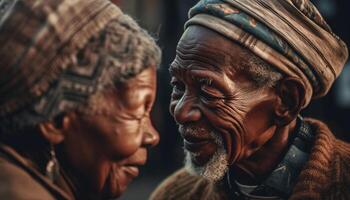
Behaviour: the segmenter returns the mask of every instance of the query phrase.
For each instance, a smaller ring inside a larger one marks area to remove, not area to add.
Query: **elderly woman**
[[[156,67],[159,63],[160,51],[152,38],[129,17],[125,15],[113,4],[106,0],[1,0],[0,5],[0,160],[0,199],[108,199],[120,196],[127,186],[139,173],[138,167],[145,164],[147,157],[147,148],[158,144],[159,137],[150,120],[150,112],[155,98],[156,82]]]

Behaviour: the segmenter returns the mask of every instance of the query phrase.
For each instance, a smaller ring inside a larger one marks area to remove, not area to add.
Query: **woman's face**
[[[100,198],[112,198],[119,197],[125,190],[127,186],[132,180],[138,176],[140,166],[144,165],[147,159],[147,148],[154,146],[159,142],[159,136],[157,131],[153,127],[150,117],[150,113],[155,99],[156,89],[156,71],[155,67],[150,67],[135,77],[117,85],[116,88],[103,92],[91,99],[92,114],[71,114],[70,118],[71,122],[67,132],[64,144],[64,150],[69,163],[73,167],[79,182],[92,191],[92,195],[95,195]]]

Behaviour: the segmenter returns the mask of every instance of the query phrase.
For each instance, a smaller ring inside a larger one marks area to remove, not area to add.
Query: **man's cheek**
[[[253,136],[251,137],[256,137],[267,130],[269,128],[273,125],[274,114],[273,110],[274,106],[273,102],[269,101],[263,101],[251,107],[251,108],[246,114],[243,122],[245,127],[246,127],[246,132]]]
[[[231,103],[218,102],[214,107],[203,106],[201,109],[203,113],[207,118],[211,125],[219,129],[224,130],[232,130],[236,129],[236,131],[240,131],[242,127],[243,118],[245,115],[243,109],[238,109],[238,107]]]
[[[178,100],[174,100],[173,97],[170,102],[169,109],[170,114],[174,117],[174,113],[176,105],[178,104]]]
[[[227,106],[221,106],[216,108],[214,112],[207,112],[207,117],[216,133],[217,133],[223,138],[224,146],[227,152],[228,156],[228,162],[231,164],[236,161],[239,157],[242,149],[245,132],[242,121],[244,114],[238,112],[234,109],[231,109],[231,107],[226,105]]]

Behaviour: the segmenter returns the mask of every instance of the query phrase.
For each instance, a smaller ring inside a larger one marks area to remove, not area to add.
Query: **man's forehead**
[[[221,70],[229,64],[230,60],[230,55],[226,54],[219,49],[214,49],[207,45],[199,43],[187,43],[185,44],[179,44],[176,53],[176,60],[182,63],[182,64],[191,65],[193,64],[208,65],[219,70]]]
[[[183,34],[179,42],[179,46],[182,46],[195,47],[199,49],[204,51],[206,50],[210,52],[217,52],[217,51],[228,54],[230,52],[226,50],[232,48],[234,42],[225,37],[218,33],[210,29],[200,26],[194,25],[188,27]]]
[[[219,70],[223,70],[228,67],[232,68],[243,63],[246,59],[244,56],[244,49],[239,45],[216,32],[201,26],[191,26],[186,29],[178,45],[177,50],[177,59],[174,61],[180,61],[189,65],[195,62],[202,63],[213,67]]]

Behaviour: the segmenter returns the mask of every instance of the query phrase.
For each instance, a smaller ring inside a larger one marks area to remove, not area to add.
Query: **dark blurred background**
[[[163,52],[163,59],[158,74],[158,92],[156,104],[153,111],[153,122],[160,134],[161,140],[159,145],[150,151],[149,160],[147,164],[141,171],[140,177],[133,182],[121,199],[124,200],[140,200],[147,199],[154,188],[167,176],[174,171],[182,166],[183,158],[182,143],[174,122],[168,111],[171,88],[169,82],[168,66],[172,61],[175,55],[176,44],[181,36],[184,24],[187,18],[187,11],[199,0],[113,0],[116,4],[120,6],[124,12],[130,15],[144,28],[148,30],[150,34],[156,38]],[[348,141],[350,141],[350,64],[349,62],[338,79],[329,94],[325,97],[314,101],[307,109],[303,111],[303,116],[307,116],[320,119],[327,123],[338,138]],[[344,0],[313,0],[313,1],[334,31],[337,34],[350,46],[350,1]]]

